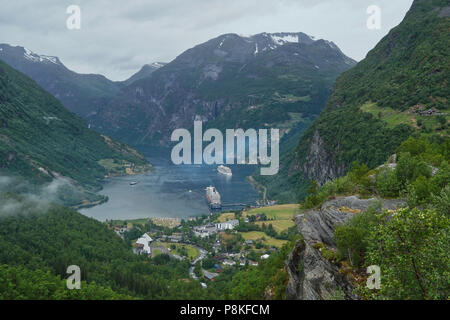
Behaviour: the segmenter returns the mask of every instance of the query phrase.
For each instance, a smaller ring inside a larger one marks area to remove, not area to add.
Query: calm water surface
[[[255,167],[246,165],[229,165],[233,172],[232,178],[217,173],[217,166],[197,165],[186,165],[176,166],[172,164],[169,157],[165,153],[157,155],[146,155],[155,168],[153,172],[143,175],[109,178],[100,194],[108,195],[109,199],[107,203],[91,208],[80,210],[81,214],[103,221],[107,219],[126,219],[156,217],[168,217],[185,218],[209,213],[205,198],[205,188],[211,185],[215,186],[221,195],[223,204],[230,204],[241,203],[254,204],[259,195],[245,179],[254,172]],[[137,185],[131,186],[130,181],[138,181]]]

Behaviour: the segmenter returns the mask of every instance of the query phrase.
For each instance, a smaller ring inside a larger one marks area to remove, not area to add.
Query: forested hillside
[[[100,180],[110,173],[125,173],[124,164],[129,163],[144,170],[147,165],[145,158],[136,151],[121,143],[112,140],[89,129],[85,121],[65,109],[59,101],[41,88],[33,81],[4,63],[0,61],[0,172],[5,175],[21,177],[36,185],[48,183],[57,178],[65,178],[90,190],[97,190],[100,186]],[[107,159],[116,162],[118,167],[122,166],[121,170],[113,170],[102,161]]]
[[[298,238],[294,237],[278,252],[274,253],[257,267],[244,268],[240,271],[226,269],[216,281],[208,283],[208,289],[202,288],[199,282],[191,279],[188,273],[190,265],[188,260],[179,261],[164,254],[150,258],[132,253],[132,248],[129,242],[123,240],[105,224],[61,206],[52,205],[46,211],[33,206],[23,207],[22,214],[5,216],[0,215],[0,272],[2,276],[0,282],[0,298],[17,299],[193,299],[283,299],[288,278],[284,268],[286,258]],[[65,285],[66,271],[69,265],[78,265],[81,270],[81,290],[68,290]],[[0,194],[2,202],[19,197],[14,195]]]
[[[285,158],[282,162],[281,178],[260,180],[269,185],[269,195],[276,198],[303,198],[310,180],[314,180],[321,184],[346,173],[353,161],[367,164],[371,168],[383,163],[396,149],[405,140],[412,134],[429,135],[435,134],[445,139],[449,139],[449,128],[450,110],[448,100],[450,93],[448,82],[450,75],[450,40],[448,36],[450,29],[450,20],[448,16],[448,0],[416,0],[402,23],[390,31],[368,55],[355,67],[341,75],[336,82],[333,93],[321,115],[302,137],[296,150]]]
[[[80,283],[83,290],[67,290],[66,280],[47,272],[40,270],[28,270],[22,267],[16,267],[5,265],[0,265],[0,300],[69,300],[99,300],[132,299],[132,297],[122,294],[118,294],[109,288],[102,287],[94,283],[88,284],[85,282]]]
[[[188,274],[189,262],[180,262],[163,255],[153,259],[134,255],[130,247],[116,234],[104,224],[61,206],[52,206],[46,211],[29,208],[20,215],[0,217],[0,266],[2,274],[0,287],[7,286],[7,290],[1,292],[5,297],[16,298],[32,298],[38,295],[31,281],[28,286],[21,283],[14,284],[14,273],[25,282],[37,279],[43,287],[56,292],[48,297],[43,294],[42,298],[56,298],[59,293],[65,298],[117,298],[121,294],[138,298],[155,299],[196,299],[205,296],[199,283],[185,280],[189,278]],[[82,280],[90,284],[78,293],[67,293],[56,277],[43,274],[48,271],[53,275],[67,278],[66,270],[69,265],[76,265],[80,267]],[[2,195],[2,200],[12,196]],[[111,289],[97,288],[98,285]],[[11,286],[7,285],[8,282],[12,282]],[[31,275],[29,279],[24,275]]]

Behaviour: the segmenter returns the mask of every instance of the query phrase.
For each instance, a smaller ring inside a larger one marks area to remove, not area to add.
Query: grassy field
[[[262,243],[279,248],[280,248],[289,241],[284,240],[281,240],[273,238],[267,235],[263,232],[256,231],[253,231],[249,232],[241,233],[242,237],[246,240],[261,240]]]
[[[156,218],[151,218],[151,221],[155,224],[159,226],[167,227],[170,228],[174,228],[180,225],[181,223],[181,219],[175,218],[158,218],[154,217]]]
[[[149,220],[148,218],[145,218],[141,219],[123,220],[111,220],[111,225],[119,225],[119,226],[123,225],[125,221],[127,222],[127,226],[128,228],[132,228],[134,226],[144,226]]]
[[[171,254],[180,255],[180,248],[184,247],[187,251],[188,257],[190,259],[194,259],[199,255],[199,251],[196,248],[189,245],[184,244],[180,244],[161,242],[157,242],[159,243],[155,243],[155,246],[163,246],[168,249],[170,249]],[[175,244],[175,249],[171,249],[171,246]]]
[[[115,173],[125,173],[125,169],[124,165],[126,162],[122,160],[106,159],[101,159],[103,160],[99,160],[98,163],[109,171]]]
[[[218,221],[220,222],[224,222],[235,218],[235,214],[231,212],[232,213],[224,213],[219,216]]]
[[[293,219],[294,213],[299,211],[298,204],[286,204],[282,205],[267,207],[259,208],[250,210],[244,213],[244,216],[249,216],[264,213],[270,221],[263,221],[255,222],[259,225],[262,225],[264,222],[266,225],[271,224],[277,232],[281,232],[295,225]]]
[[[273,97],[276,100],[281,102],[290,103],[298,102],[302,101],[304,102],[308,102],[311,100],[311,96],[307,95],[308,96],[295,96],[291,94],[283,95],[281,95],[277,92],[276,92]]]
[[[280,233],[296,225],[293,219],[293,215],[299,212],[298,204],[287,204],[283,205],[274,206],[252,209],[243,213],[243,217],[248,217],[250,216],[265,213],[269,221],[260,221],[254,222],[258,225],[261,226],[263,223],[267,225],[271,224],[277,233]],[[241,234],[245,237],[250,237],[245,240],[256,240],[251,237],[259,237],[263,234],[267,240],[265,243],[269,244],[273,244],[278,247],[284,243],[282,240],[278,240],[270,237],[261,232],[250,232]],[[235,218],[234,213],[224,213],[219,216],[218,221],[223,222]]]
[[[273,221],[262,221],[254,222],[261,227],[263,223],[264,224],[267,226],[271,224],[277,233],[281,233],[282,231],[286,230],[295,225],[295,223],[291,220],[277,220]]]
[[[360,109],[365,112],[371,113],[375,118],[379,118],[387,123],[388,127],[392,128],[400,124],[414,125],[413,115],[407,112],[400,112],[396,110],[387,107],[379,108],[376,104],[372,103],[365,103]]]
[[[265,213],[269,218],[282,219],[290,219],[292,218],[295,211],[299,209],[299,205],[297,204],[283,204],[285,205],[280,205],[265,207],[254,209],[244,212],[244,216],[247,216],[257,214]]]
[[[382,120],[386,123],[388,127],[393,128],[400,124],[407,124],[419,129],[418,121],[420,124],[420,128],[427,128],[434,131],[438,131],[441,126],[437,116],[421,116],[417,114],[413,114],[409,111],[400,112],[391,108],[385,107],[382,108],[377,106],[375,103],[365,103],[360,109],[365,112],[371,113],[374,117]],[[443,134],[448,134],[448,129],[444,129],[446,130],[441,130]],[[445,116],[448,124],[450,116]]]
[[[156,225],[170,228],[174,228],[180,225],[181,221],[180,219],[174,218],[141,218],[141,219],[119,220],[111,220],[111,224],[114,225],[123,225],[125,221],[127,222],[127,226],[128,228],[132,228],[134,226],[145,226],[150,220]]]

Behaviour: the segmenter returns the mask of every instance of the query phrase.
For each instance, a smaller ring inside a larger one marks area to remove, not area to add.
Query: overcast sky
[[[144,64],[157,61],[169,62],[184,51],[198,44],[225,33],[235,33],[247,35],[265,32],[304,32],[310,35],[335,42],[345,54],[357,60],[361,60],[389,30],[400,22],[414,0],[232,0],[67,0],[20,0],[16,1],[0,0],[0,43],[24,46],[37,53],[58,56],[65,65],[76,72],[85,73],[100,73],[113,80],[124,80],[140,69]],[[81,10],[81,30],[69,30],[66,26],[66,21],[69,16],[65,11],[69,5],[78,5]],[[381,30],[369,30],[365,24],[369,16],[366,11],[370,5],[378,5],[381,10]]]

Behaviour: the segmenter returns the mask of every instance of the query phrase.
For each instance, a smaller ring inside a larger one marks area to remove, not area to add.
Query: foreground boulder
[[[286,268],[289,278],[287,289],[287,298],[299,300],[346,299],[359,299],[358,295],[354,291],[354,287],[347,275],[339,272],[339,267],[325,258],[320,250],[321,246],[325,246],[331,250],[336,250],[336,243],[333,236],[336,226],[344,223],[355,215],[365,211],[376,198],[362,199],[356,196],[350,196],[332,200],[325,202],[319,210],[313,210],[296,216],[295,220],[299,231],[303,238],[296,243],[286,262]],[[383,209],[392,210],[402,206],[403,202],[399,200],[381,200]]]

